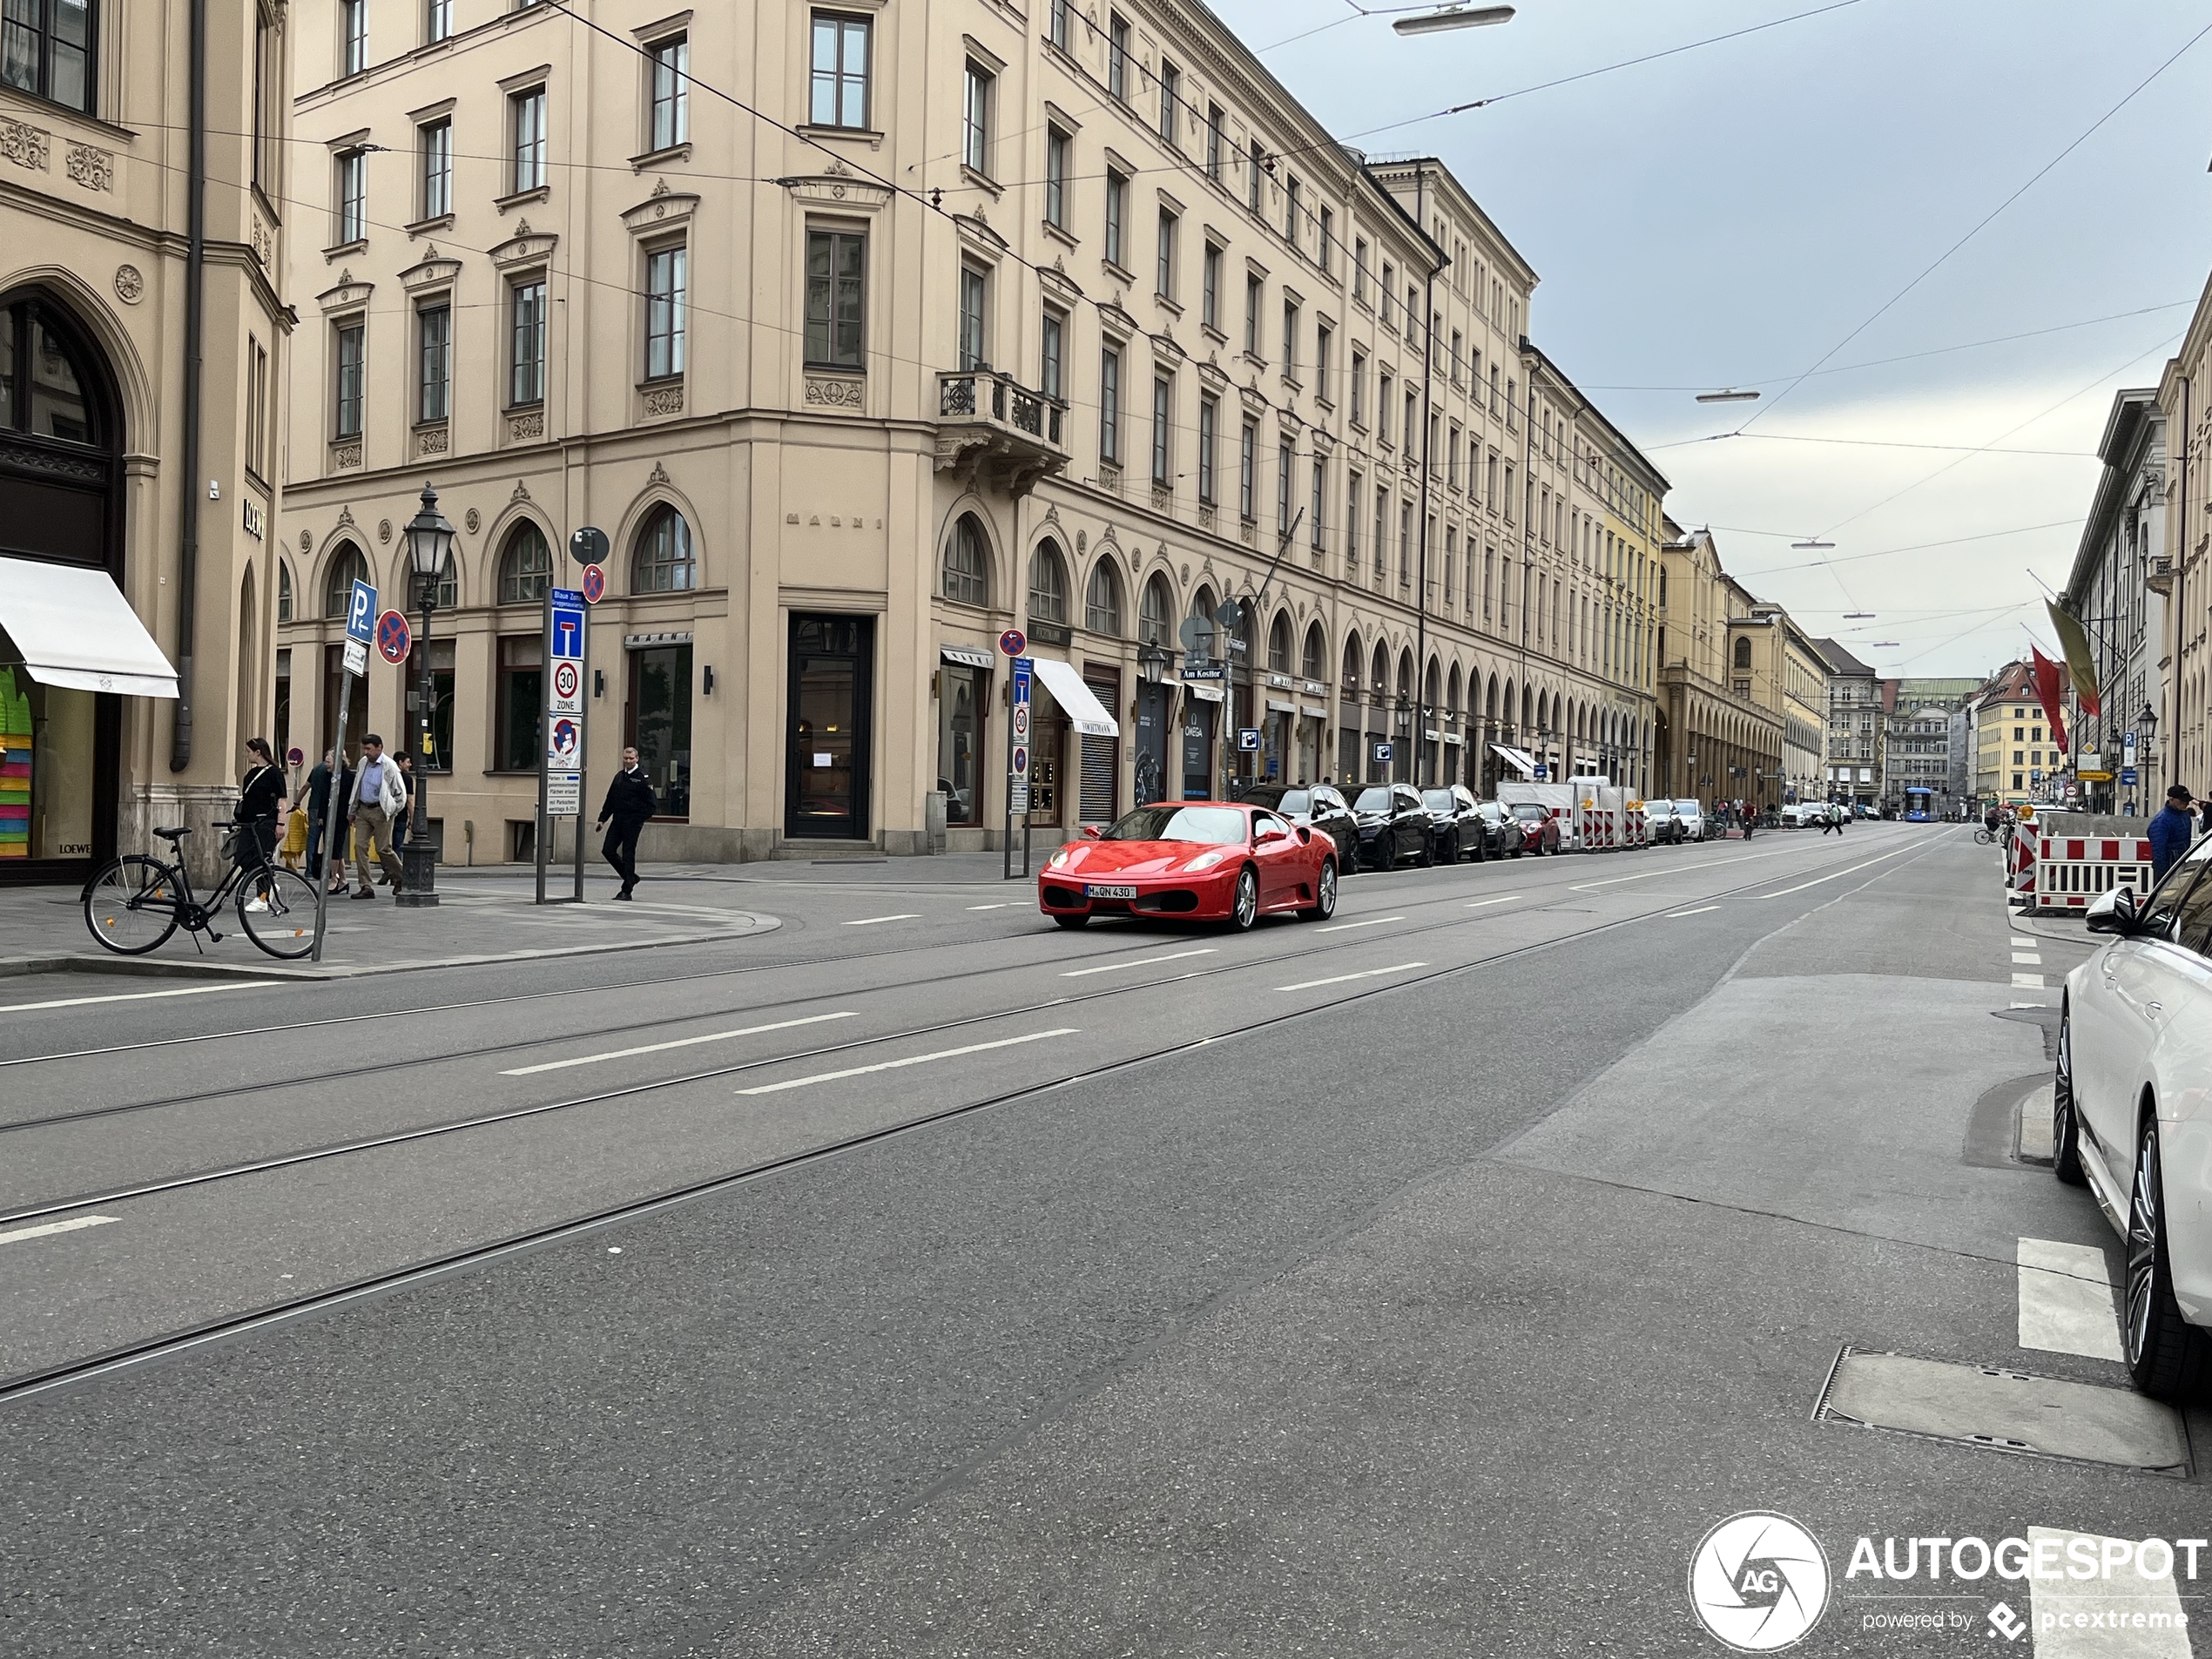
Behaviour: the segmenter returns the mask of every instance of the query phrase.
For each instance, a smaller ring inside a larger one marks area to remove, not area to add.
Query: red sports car
[[[1334,841],[1262,806],[1235,803],[1186,802],[1138,807],[1107,829],[1086,828],[1083,840],[1063,846],[1048,860],[1039,877],[1040,909],[1063,927],[1080,927],[1097,915],[1130,915],[1224,921],[1241,932],[1264,914],[1290,912],[1309,920],[1326,919],[1336,907],[1338,868]]]

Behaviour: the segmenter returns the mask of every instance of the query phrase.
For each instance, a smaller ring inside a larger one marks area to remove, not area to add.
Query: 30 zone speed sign
[[[577,663],[563,659],[555,662],[552,673],[553,713],[581,713],[581,670]]]

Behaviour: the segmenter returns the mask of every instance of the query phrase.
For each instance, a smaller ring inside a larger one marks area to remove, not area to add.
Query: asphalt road
[[[2096,1353],[2028,1348],[2021,1239],[2114,1253],[2088,1199],[2018,1157],[2013,1112],[2045,1069],[2047,1013],[2078,944],[2042,941],[2045,987],[2025,986],[1990,854],[1959,831],[1891,826],[1356,879],[1332,924],[1053,930],[1005,889],[901,880],[900,867],[766,885],[745,901],[782,925],[752,939],[625,955],[123,1001],[118,983],[13,981],[0,1025],[0,1650],[11,1654],[1675,1654],[1711,1651],[1683,1588],[1700,1536],[1738,1510],[1783,1511],[1823,1541],[1836,1583],[1801,1652],[1993,1651],[1992,1603],[2032,1613],[2028,1588],[1845,1580],[1855,1538],[2066,1530],[2122,1538],[2207,1531],[2194,1467],[2155,1474],[1813,1418],[1844,1346],[2113,1387],[2121,1368]],[[1963,1628],[1896,1629],[1894,1614],[1970,1614]]]

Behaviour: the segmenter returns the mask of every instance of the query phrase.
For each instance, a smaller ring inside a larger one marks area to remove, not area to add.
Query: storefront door
[[[1215,789],[1211,761],[1211,744],[1218,705],[1193,698],[1187,705],[1181,732],[1182,798],[1188,800],[1204,800],[1214,798]]]
[[[790,622],[785,835],[792,838],[872,840],[871,790],[873,617],[793,615]]]
[[[1170,688],[1164,685],[1142,685],[1138,687],[1135,769],[1135,800],[1137,805],[1149,805],[1163,798],[1167,792],[1170,744]]]
[[[944,796],[947,824],[952,826],[973,826],[982,821],[983,738],[992,672],[974,665],[946,662],[940,668],[940,738],[936,790]]]
[[[694,652],[690,644],[632,649],[629,653],[630,682],[625,723],[625,741],[638,750],[640,765],[653,786],[661,818],[689,819],[691,765],[691,698]]]

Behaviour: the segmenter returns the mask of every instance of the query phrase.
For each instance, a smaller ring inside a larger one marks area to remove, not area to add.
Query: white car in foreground
[[[2088,930],[2110,938],[2067,978],[2054,1088],[2054,1163],[2060,1180],[2088,1186],[2125,1242],[2124,1351],[2137,1386],[2162,1399],[2202,1397],[2212,1381],[2212,836],[2200,840],[2145,900],[2123,887],[2100,898],[2084,913]]]

